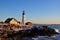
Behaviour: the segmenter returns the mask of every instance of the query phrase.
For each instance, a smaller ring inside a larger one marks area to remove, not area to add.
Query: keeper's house
[[[19,25],[21,23],[14,18],[9,18],[7,19],[6,19],[5,23],[8,24],[12,24]]]

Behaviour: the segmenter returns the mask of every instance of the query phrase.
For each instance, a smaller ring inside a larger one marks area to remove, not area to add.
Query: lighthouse
[[[23,11],[22,16],[22,23],[24,26],[25,22],[25,11]]]

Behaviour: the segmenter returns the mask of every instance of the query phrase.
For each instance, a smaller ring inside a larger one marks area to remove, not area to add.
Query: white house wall
[[[20,24],[18,22],[13,19],[10,21],[10,24]]]

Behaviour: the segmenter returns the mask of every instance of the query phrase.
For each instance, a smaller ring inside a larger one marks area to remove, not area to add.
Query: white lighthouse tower
[[[22,23],[24,26],[25,22],[25,18],[26,20],[25,15],[25,11],[23,11],[22,16]]]

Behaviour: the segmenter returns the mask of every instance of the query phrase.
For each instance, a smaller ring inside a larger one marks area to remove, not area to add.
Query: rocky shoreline
[[[33,36],[31,37],[35,36],[39,36],[37,35],[42,36],[46,36],[44,35],[51,36],[49,35],[60,34],[54,30],[56,29],[53,29],[46,26],[41,26],[43,27],[38,30],[36,27],[35,29],[35,27],[31,29],[27,30],[21,30],[16,32],[12,32],[13,34],[15,34],[19,35],[20,34],[22,36]],[[9,33],[8,31],[8,34],[10,34],[11,32]]]
[[[11,38],[17,40],[17,38],[23,39],[21,38],[26,37],[30,37],[43,36],[52,36],[56,34],[60,34],[54,30],[56,29],[53,29],[46,26],[42,26],[42,28],[39,28],[39,29],[35,27],[31,28],[33,29],[25,30],[13,31],[14,30],[10,31],[7,31],[3,34],[0,35],[0,38],[6,38],[4,39]]]

